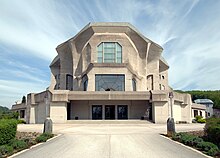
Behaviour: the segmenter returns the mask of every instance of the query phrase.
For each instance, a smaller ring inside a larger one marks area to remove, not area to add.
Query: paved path
[[[161,136],[160,133],[166,133],[166,125],[151,124],[141,123],[132,123],[108,124],[75,124],[60,124],[54,125],[55,133],[62,133],[62,135],[54,139],[15,157],[20,158],[203,158],[206,157],[202,155],[181,145],[175,143]],[[193,124],[188,125],[176,125],[177,131],[197,130],[203,128],[203,125]],[[19,125],[18,128],[19,131],[41,131],[43,126],[44,125]]]

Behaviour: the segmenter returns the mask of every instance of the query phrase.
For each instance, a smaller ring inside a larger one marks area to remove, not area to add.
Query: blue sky
[[[57,45],[72,37],[90,22],[129,22],[148,38],[159,44],[164,48],[163,55],[170,65],[169,74],[169,85],[175,89],[190,90],[194,89],[205,90],[209,90],[220,89],[220,0],[180,0],[176,1],[170,0],[98,0],[71,0],[15,0],[11,1],[7,0],[0,0],[0,99],[0,104],[9,107],[16,101],[21,99],[23,95],[32,92],[39,92],[44,90],[49,86],[50,80],[50,75],[49,64],[56,55],[55,49]]]

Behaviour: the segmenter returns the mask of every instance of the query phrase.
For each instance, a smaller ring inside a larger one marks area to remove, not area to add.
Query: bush
[[[199,143],[203,141],[203,139],[198,137],[198,136],[191,135],[186,133],[176,133],[172,138],[175,140],[187,145],[194,146],[195,146]]]
[[[213,156],[218,153],[219,150],[217,146],[214,144],[210,142],[203,142],[205,141],[198,143],[196,147],[203,151],[207,154],[211,156]]]
[[[210,142],[206,142],[202,140],[204,139],[198,137],[198,136],[191,135],[186,133],[177,133],[173,135],[172,139],[180,142],[186,145],[187,145],[198,148],[198,149],[211,156],[212,156],[216,155],[219,151],[218,147],[214,144]]]
[[[38,143],[41,142],[46,142],[48,138],[49,140],[51,138],[55,135],[48,133],[44,133],[42,134],[36,138],[36,140]]]
[[[220,147],[220,118],[215,118],[214,117],[207,119],[207,121],[205,126],[205,130],[204,130],[208,140],[214,143]]]
[[[16,121],[18,122],[16,123],[21,124],[26,124],[26,121],[20,119]]]
[[[46,142],[47,141],[47,137],[41,135],[37,137],[36,140],[38,143],[42,142]]]
[[[201,116],[196,116],[195,119],[196,122],[199,123],[206,123],[206,120]]]
[[[15,140],[11,140],[9,144],[11,146],[15,149],[18,150],[26,149],[28,146],[27,142],[23,141],[25,140],[21,140],[13,139]]]
[[[0,148],[0,157],[3,157],[5,155],[9,155],[13,153],[13,147],[12,147],[8,145],[1,145]]]
[[[206,123],[206,120],[202,118],[200,119],[198,119],[197,122],[200,123]]]
[[[19,113],[17,112],[7,112],[9,113],[4,113],[0,115],[0,119],[18,119]]]
[[[195,118],[198,123],[198,120],[203,118],[203,117],[198,115],[198,116],[195,117]]]
[[[16,134],[17,128],[17,121],[13,119],[3,119],[1,120],[0,121],[0,145],[3,145],[9,143],[10,140],[14,139]]]
[[[48,138],[48,139],[53,137],[54,135],[50,133],[43,133],[42,135]]]

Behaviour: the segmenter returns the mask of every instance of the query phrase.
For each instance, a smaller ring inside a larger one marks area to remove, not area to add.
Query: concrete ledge
[[[70,124],[136,124],[134,125],[143,124],[153,124],[152,122],[145,120],[67,120],[67,122],[65,123]]]

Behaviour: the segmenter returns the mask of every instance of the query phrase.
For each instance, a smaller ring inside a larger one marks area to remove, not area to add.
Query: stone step
[[[147,120],[67,120],[67,124],[151,124],[153,123]]]

